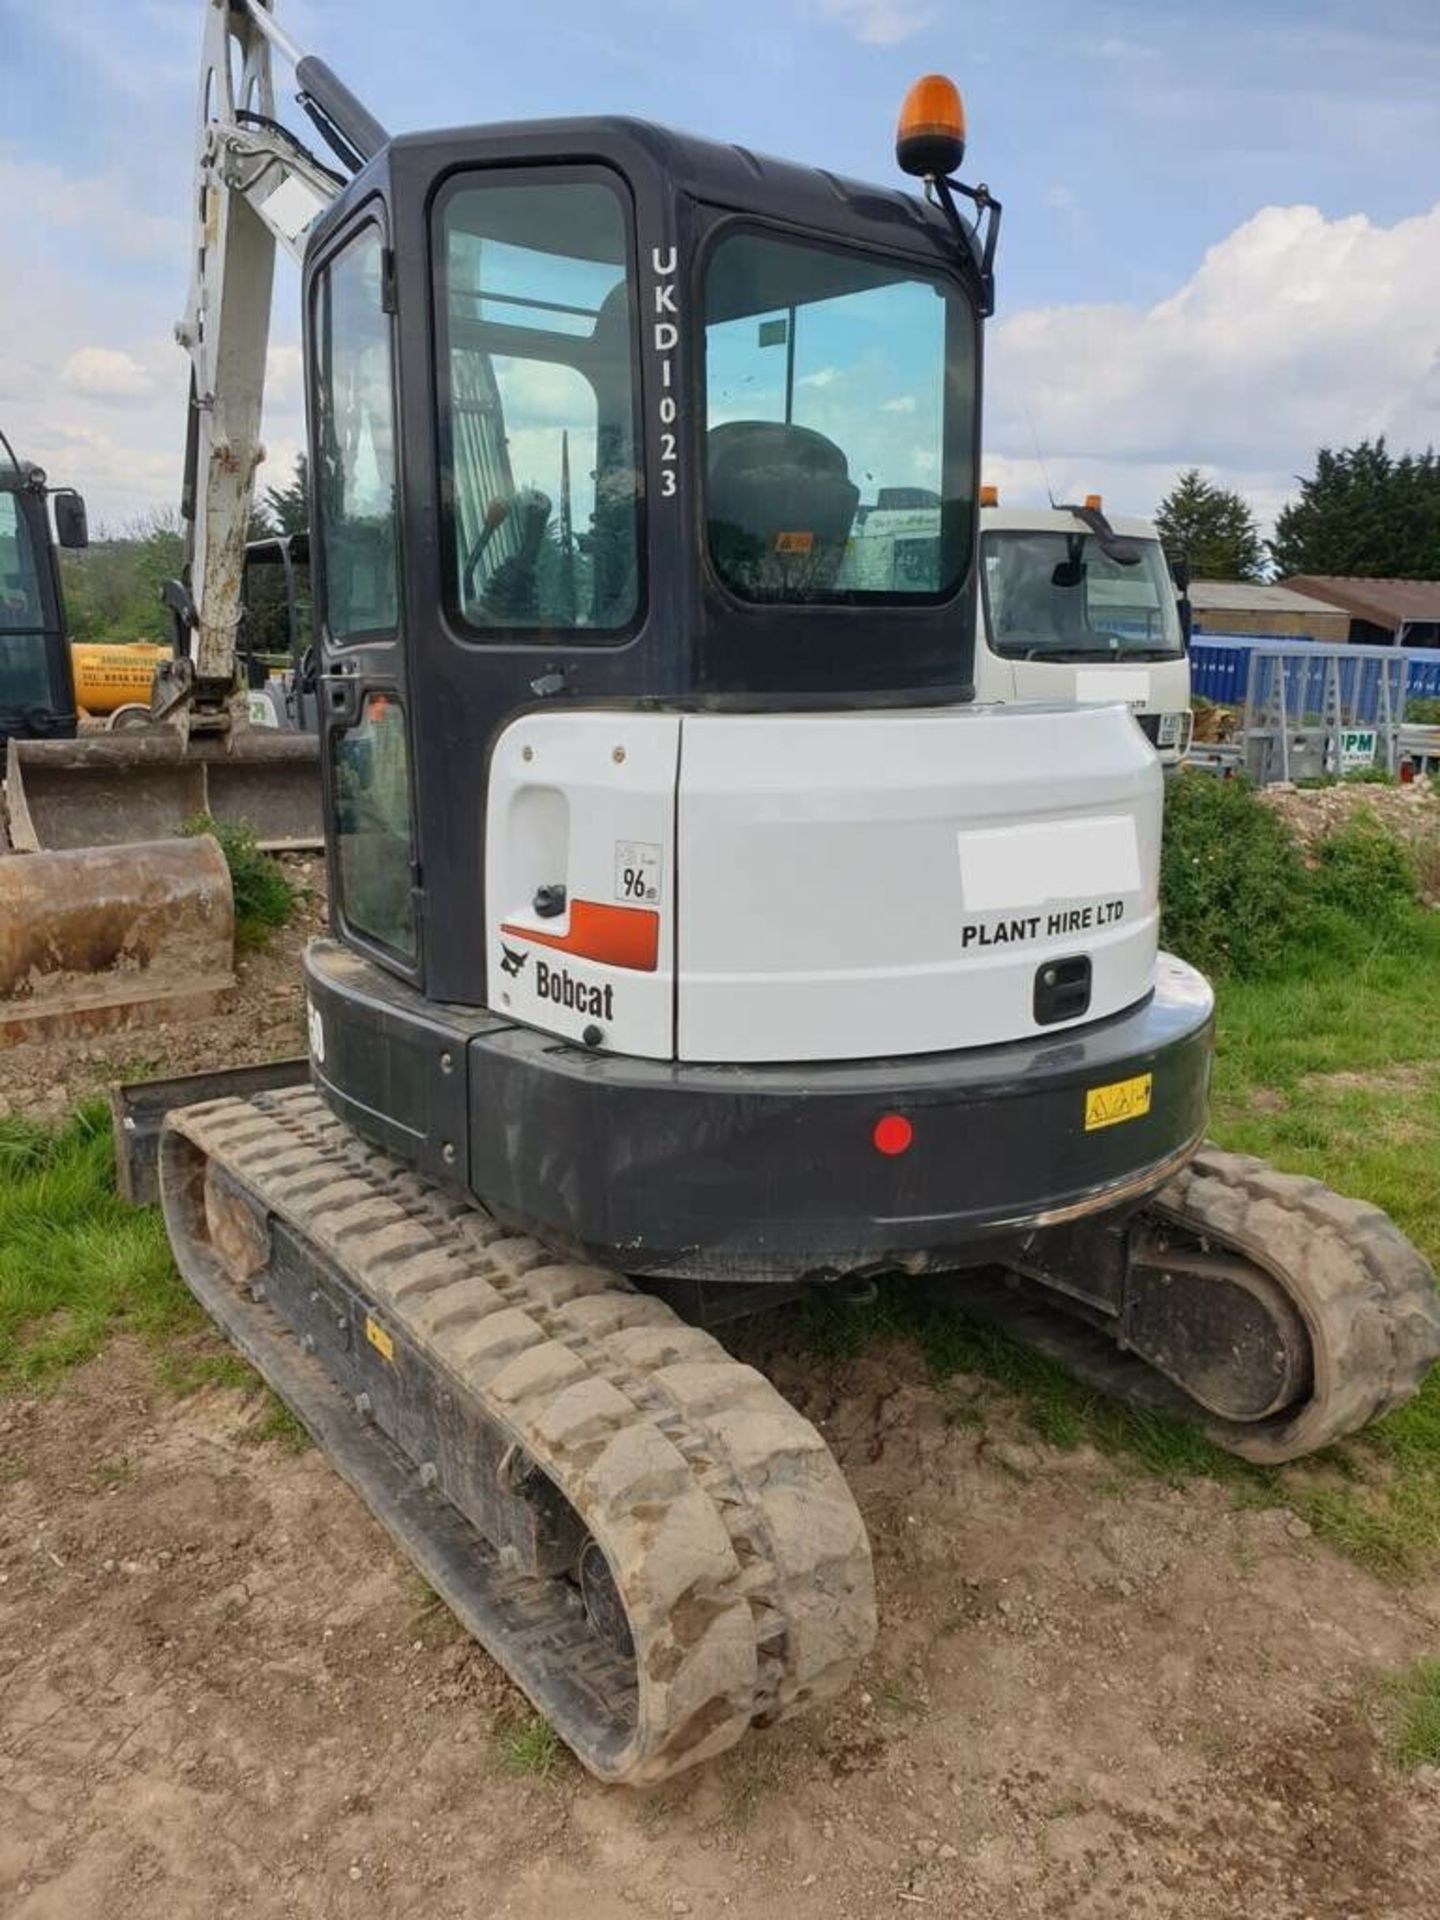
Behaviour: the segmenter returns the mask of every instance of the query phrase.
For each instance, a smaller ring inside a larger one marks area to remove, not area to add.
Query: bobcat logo
[[[528,950],[515,950],[502,941],[502,971],[511,978],[518,978],[529,958]]]

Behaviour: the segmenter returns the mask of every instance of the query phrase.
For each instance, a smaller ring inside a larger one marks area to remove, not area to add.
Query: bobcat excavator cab
[[[1009,1267],[1028,1323],[1081,1363],[1099,1347],[1112,1388],[1188,1406],[1223,1442],[1256,1459],[1287,1459],[1408,1396],[1436,1351],[1438,1318],[1426,1265],[1379,1213],[1203,1146],[1213,1007],[1204,979],[1156,950],[1161,768],[1124,709],[983,708],[972,703],[982,314],[989,309],[995,209],[980,188],[981,235],[958,212],[959,96],[935,78],[911,95],[898,148],[924,199],[620,119],[530,122],[391,138],[330,86],[321,105],[357,169],[308,238],[304,285],[320,698],[333,930],[306,957],[312,1085],[172,1111],[159,1148],[163,1208],[181,1272],[439,1591],[600,1777],[639,1785],[658,1780],[844,1688],[877,1632],[870,1550],[852,1496],[820,1435],[699,1324],[880,1271],[945,1274],[963,1295],[978,1267]],[[852,529],[879,489],[920,477],[936,496],[927,550],[900,585],[867,577]],[[228,15],[242,41],[286,43],[254,0]]]

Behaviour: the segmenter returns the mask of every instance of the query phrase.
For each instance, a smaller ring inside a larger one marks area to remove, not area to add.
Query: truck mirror
[[[1183,650],[1186,654],[1190,653],[1193,637],[1193,607],[1188,597],[1182,596],[1177,603]]]
[[[56,531],[60,547],[67,549],[84,549],[89,545],[86,507],[82,497],[71,489],[53,494]]]
[[[1171,576],[1178,593],[1182,596],[1187,595],[1191,580],[1191,573],[1188,557],[1181,555],[1171,559],[1170,564]]]

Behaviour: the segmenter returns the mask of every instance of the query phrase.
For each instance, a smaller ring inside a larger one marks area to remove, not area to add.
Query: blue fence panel
[[[1246,697],[1252,655],[1260,655],[1256,692],[1262,702],[1272,693],[1279,656],[1290,655],[1285,661],[1287,711],[1294,721],[1323,714],[1326,664],[1333,657],[1340,661],[1341,696],[1346,713],[1365,726],[1378,724],[1382,715],[1382,682],[1388,665],[1393,674],[1394,661],[1402,657],[1409,662],[1408,698],[1440,698],[1440,649],[1397,649],[1315,643],[1304,636],[1282,637],[1195,635],[1191,650],[1192,691],[1223,706],[1241,706]]]
[[[1192,691],[1211,701],[1226,706],[1238,706],[1244,701],[1252,644],[1246,640],[1197,635],[1192,641],[1190,654]]]

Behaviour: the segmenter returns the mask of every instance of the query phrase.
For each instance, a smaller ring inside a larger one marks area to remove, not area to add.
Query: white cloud
[[[14,218],[24,215],[34,233],[74,235],[64,244],[86,246],[125,259],[183,261],[189,238],[180,220],[135,206],[132,186],[120,172],[76,178],[47,163],[16,160],[0,148],[0,201]]]
[[[885,47],[896,46],[913,37],[935,21],[938,11],[936,7],[911,4],[911,0],[812,0],[818,12],[849,32],[863,44]]]
[[[1020,311],[995,326],[987,378],[987,435],[993,468],[1007,467],[1021,491],[1041,498],[1031,421],[1058,494],[1104,480],[1118,510],[1148,510],[1181,466],[1197,464],[1250,491],[1267,518],[1311,464],[1315,447],[1386,432],[1398,447],[1440,441],[1440,209],[1382,228],[1361,215],[1331,220],[1308,206],[1264,207],[1207,253],[1194,275],[1172,295],[1148,308],[1111,303]]]
[[[593,429],[595,409],[594,391],[581,373],[560,363],[497,356],[495,369],[509,430],[513,431],[542,425],[574,428],[585,424]]]
[[[121,527],[138,517],[178,509],[186,422],[187,363],[171,332],[183,305],[190,239],[183,221],[149,213],[136,205],[137,182],[122,174],[73,177],[57,167],[19,159],[0,148],[0,259],[23,263],[23,270],[0,277],[0,422],[23,456],[41,463],[56,484],[74,485],[86,495],[95,527]],[[296,275],[281,261],[263,430],[270,457],[260,474],[260,487],[287,481],[304,429]]]
[[[843,378],[841,371],[833,366],[826,366],[800,377],[797,384],[802,387],[823,390]]]
[[[1105,60],[1120,62],[1146,62],[1159,60],[1162,56],[1157,48],[1145,43],[1118,36],[1109,36],[1096,43],[1093,49],[1096,56]]]
[[[302,349],[297,343],[282,343],[270,346],[266,366],[266,401],[269,408],[303,412],[304,398],[304,366]]]
[[[883,403],[881,410],[886,413],[899,414],[914,414],[917,410],[917,401],[914,395],[903,395],[890,400]]]
[[[108,87],[150,107],[158,89],[177,90],[194,85],[198,64],[200,10],[191,8],[189,23],[182,19],[183,8],[176,4],[147,4],[143,10],[146,23],[166,29],[173,42],[167,51],[147,36],[117,30],[116,9],[106,0],[67,0],[65,5],[48,5],[33,9],[35,22],[51,34],[65,58],[85,61]]]
[[[265,443],[265,457],[257,470],[256,485],[256,498],[261,499],[270,488],[286,489],[294,478],[297,458],[306,449],[302,439],[283,435],[267,435]]]
[[[121,403],[149,399],[155,384],[148,370],[129,352],[103,347],[87,346],[71,354],[61,369],[61,382],[68,392]]]

